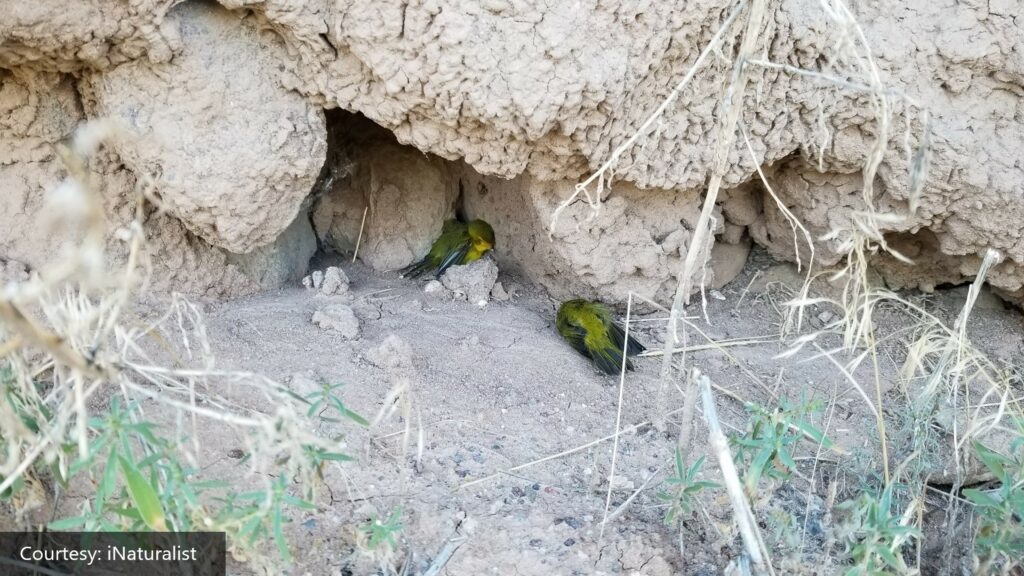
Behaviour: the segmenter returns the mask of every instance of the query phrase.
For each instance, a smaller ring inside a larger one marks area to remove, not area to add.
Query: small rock
[[[569,547],[573,546],[576,542],[573,538],[569,538],[564,541],[564,546]]]
[[[537,538],[529,540],[529,543],[531,547],[538,547],[542,546],[543,542],[541,539]]]
[[[238,448],[235,448],[228,451],[228,457],[235,459],[241,459],[244,455],[244,451]]]
[[[442,298],[446,296],[447,291],[442,283],[437,280],[430,280],[424,287],[424,293],[428,296],[435,298]]]
[[[341,269],[337,267],[329,267],[324,272],[323,281],[320,289],[321,293],[328,295],[338,295],[346,293],[349,289],[349,279]]]
[[[506,291],[500,281],[495,283],[491,290],[490,294],[492,298],[498,301],[504,302],[510,300],[510,295]]]
[[[751,249],[751,241],[746,241],[735,244],[731,244],[716,241],[712,247],[709,265],[713,272],[713,277],[709,287],[716,289],[722,288],[738,276],[742,271],[745,265]]]
[[[344,338],[348,340],[358,339],[360,330],[359,321],[350,307],[345,305],[337,304],[332,304],[325,307],[313,314],[312,322],[324,330],[329,330],[337,332]]]
[[[411,347],[397,335],[391,334],[382,343],[367,352],[366,356],[368,361],[375,366],[391,371],[400,373],[405,372],[411,372],[413,368],[413,357]]]
[[[580,521],[574,517],[566,517],[562,520],[573,529],[578,529],[581,525]]]
[[[303,278],[302,283],[307,289],[316,290],[325,295],[343,295],[348,293],[350,281],[347,276],[340,268],[331,266],[322,271],[315,271],[311,274]]]
[[[457,296],[461,294],[472,303],[479,305],[482,303],[486,305],[493,287],[496,282],[498,274],[498,268],[492,259],[484,257],[467,265],[449,267],[440,279],[444,287],[454,292]]]
[[[817,319],[823,324],[827,324],[836,316],[832,312],[828,311],[823,311],[817,315]]]

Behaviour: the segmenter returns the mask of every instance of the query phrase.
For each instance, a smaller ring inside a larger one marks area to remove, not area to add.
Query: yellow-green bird
[[[622,368],[624,347],[627,356],[634,356],[644,351],[645,347],[631,337],[626,344],[626,336],[621,326],[616,323],[609,308],[601,303],[578,299],[573,299],[562,304],[557,312],[556,326],[559,333],[572,347],[591,360],[597,368],[609,374],[619,373]],[[632,363],[626,358],[626,369],[633,370]]]
[[[494,231],[488,223],[480,219],[474,220],[468,224],[452,219],[444,223],[441,234],[423,259],[401,270],[400,275],[404,277],[417,277],[428,271],[436,270],[435,277],[439,278],[447,268],[453,265],[463,265],[477,260],[494,247],[495,243]]]

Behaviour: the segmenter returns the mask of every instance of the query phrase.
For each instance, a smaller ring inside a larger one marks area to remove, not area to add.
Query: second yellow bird
[[[614,321],[611,311],[604,304],[575,298],[564,303],[559,308],[556,319],[556,326],[559,333],[572,347],[591,360],[597,368],[609,374],[619,373],[624,361],[626,369],[633,370],[632,363],[623,356],[633,356],[644,351],[645,347],[630,336],[627,344],[625,331]]]

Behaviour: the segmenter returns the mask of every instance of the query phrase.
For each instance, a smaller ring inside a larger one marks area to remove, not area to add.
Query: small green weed
[[[903,524],[899,515],[893,513],[894,503],[894,489],[891,484],[876,495],[866,491],[860,494],[857,498],[838,505],[839,509],[847,511],[847,517],[837,530],[842,540],[845,540],[854,565],[844,572],[844,576],[878,575],[885,574],[906,574],[908,569],[900,554],[901,547],[909,538],[922,536],[916,527]]]
[[[974,444],[974,452],[999,483],[999,487],[990,491],[973,488],[963,490],[964,496],[974,504],[979,523],[974,543],[974,550],[979,566],[977,573],[988,573],[997,567],[1008,569],[1015,563],[1020,563],[1024,557],[1024,437],[1018,437],[1010,446],[1012,456],[1004,456],[978,443]]]
[[[748,496],[752,498],[757,494],[760,481],[764,478],[780,481],[788,479],[797,466],[793,454],[796,444],[805,437],[829,449],[833,444],[820,430],[809,421],[810,416],[821,412],[822,408],[820,401],[803,399],[795,404],[782,397],[779,407],[770,412],[754,404],[748,404],[747,409],[753,413],[746,432],[741,435],[733,434],[729,440],[736,450],[735,460],[744,471],[744,488]]]
[[[701,456],[690,466],[686,468],[681,451],[678,447],[675,452],[674,475],[665,480],[665,484],[674,487],[671,491],[662,490],[658,494],[658,498],[669,504],[664,519],[665,524],[672,525],[690,515],[696,502],[697,495],[703,490],[719,488],[717,483],[697,479],[706,457]]]
[[[366,537],[366,547],[372,551],[377,551],[384,548],[386,552],[396,550],[398,546],[396,536],[402,531],[403,527],[401,520],[402,509],[399,507],[394,509],[386,520],[382,522],[378,516],[372,516],[369,521],[359,529]]]

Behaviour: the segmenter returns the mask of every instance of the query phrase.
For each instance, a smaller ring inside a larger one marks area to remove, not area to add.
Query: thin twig
[[[620,379],[619,384],[612,453],[612,457],[608,477],[608,487],[603,515],[603,519],[599,534],[599,541],[603,541],[604,528],[608,521],[608,516],[611,502],[618,451],[619,437],[618,433],[620,428],[624,395],[625,379],[626,370],[629,363],[628,356],[630,332],[630,325],[633,297],[631,293],[627,301],[627,309],[624,334],[621,353]]]
[[[745,92],[747,80],[745,60],[753,56],[765,10],[765,0],[754,0],[751,5],[737,60],[734,64],[732,79],[726,91],[724,120],[719,126],[714,165],[709,186],[698,221],[694,228],[673,299],[661,368],[658,401],[659,405],[663,405],[672,370],[673,349],[678,345],[687,346],[684,327],[682,340],[678,336],[679,329],[678,320],[684,308],[688,304],[698,257],[701,259],[701,267],[705,265],[713,239],[709,235],[712,228],[713,212],[721,184],[728,167],[728,153],[733,143]],[[664,429],[664,422],[660,417],[657,421],[659,430]]]
[[[607,441],[612,440],[619,436],[633,433],[639,430],[652,425],[653,421],[645,421],[622,429],[615,434],[609,435],[570,449],[522,464],[505,469],[487,476],[464,483],[457,487],[456,490],[461,490],[471,486],[492,480],[501,476],[539,464],[560,458],[580,452]],[[665,413],[666,417],[682,411],[682,409],[677,409]]]
[[[359,250],[361,244],[361,240],[363,236],[364,228],[369,207],[369,206],[364,208],[360,229],[359,233],[351,262],[355,263]]]
[[[464,535],[459,537],[454,537],[449,539],[430,565],[427,570],[423,572],[422,576],[438,576],[457,550],[467,539]]]

